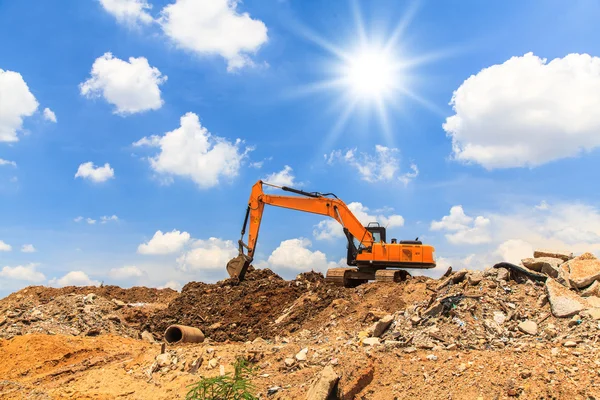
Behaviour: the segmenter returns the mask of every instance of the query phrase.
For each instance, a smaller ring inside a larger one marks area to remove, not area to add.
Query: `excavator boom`
[[[330,270],[332,280],[339,280],[345,284],[348,277],[352,276],[361,281],[375,278],[375,270],[391,268],[434,268],[433,250],[432,246],[423,246],[417,241],[395,243],[395,239],[389,244],[385,243],[385,228],[377,226],[364,226],[341,199],[330,193],[325,194],[272,185],[258,180],[252,188],[239,242],[239,255],[227,263],[227,270],[230,276],[242,280],[254,256],[265,205],[280,207],[331,217],[340,223],[348,240],[348,250],[347,263],[359,268],[339,268]],[[263,184],[276,187],[301,196],[272,195],[264,193]],[[245,230],[248,229],[248,242],[244,243]],[[398,274],[392,273],[393,281]],[[387,280],[381,272],[382,280]]]

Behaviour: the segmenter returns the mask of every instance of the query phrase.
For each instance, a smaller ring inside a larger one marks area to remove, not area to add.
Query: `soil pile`
[[[214,284],[206,284],[199,282],[188,283],[182,290],[180,296],[173,300],[166,309],[159,311],[148,321],[147,329],[160,336],[170,324],[188,325],[200,328],[207,336],[216,341],[241,341],[252,340],[257,337],[270,338],[276,335],[283,335],[300,330],[304,322],[313,318],[329,305],[333,300],[348,297],[352,290],[338,287],[326,283],[322,274],[313,272],[300,274],[295,280],[286,281],[268,269],[249,271],[243,283],[230,279]]]

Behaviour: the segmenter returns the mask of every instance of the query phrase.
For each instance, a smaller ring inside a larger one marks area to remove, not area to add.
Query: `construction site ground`
[[[438,279],[415,277],[401,283],[368,283],[355,288],[339,288],[326,283],[320,273],[306,273],[289,282],[268,270],[250,271],[247,282],[223,281],[216,284],[190,283],[180,293],[167,289],[97,287],[52,289],[32,286],[0,300],[0,399],[184,399],[190,385],[203,377],[231,373],[235,359],[243,357],[254,367],[252,382],[260,399],[303,399],[327,367],[332,367],[339,379],[332,398],[381,399],[600,399],[600,328],[595,314],[584,309],[561,319],[555,315],[545,283],[517,276],[498,276],[507,270],[459,273]],[[198,327],[207,337],[204,343],[188,343],[162,346],[162,332],[173,322]]]

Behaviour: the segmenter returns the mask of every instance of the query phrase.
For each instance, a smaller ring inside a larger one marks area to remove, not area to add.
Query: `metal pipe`
[[[181,325],[170,325],[166,330],[164,334],[164,338],[167,343],[200,343],[204,341],[205,337],[203,333],[200,329],[192,327]]]

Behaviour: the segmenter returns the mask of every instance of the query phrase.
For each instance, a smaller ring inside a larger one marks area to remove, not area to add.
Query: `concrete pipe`
[[[164,338],[167,343],[200,343],[204,341],[205,337],[203,333],[200,329],[192,327],[181,325],[170,325],[166,330],[164,334]]]

